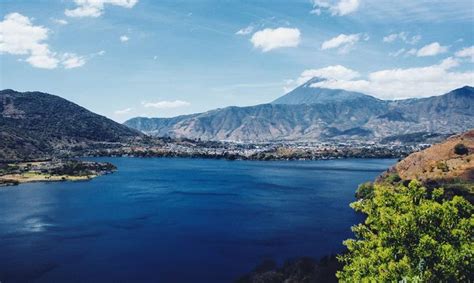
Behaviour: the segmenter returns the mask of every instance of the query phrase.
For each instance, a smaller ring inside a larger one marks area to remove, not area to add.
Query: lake
[[[92,160],[113,162],[119,169],[116,173],[83,182],[34,183],[0,189],[0,282],[30,281],[46,282],[230,282],[250,271],[264,259],[273,259],[281,263],[285,260],[302,256],[320,257],[343,250],[342,241],[351,236],[350,226],[363,220],[363,216],[355,213],[349,206],[358,184],[371,180],[394,163],[394,159],[364,159],[309,161],[240,161],[158,158],[98,158]]]

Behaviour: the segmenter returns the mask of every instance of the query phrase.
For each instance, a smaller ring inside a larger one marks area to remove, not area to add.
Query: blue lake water
[[[394,159],[363,159],[316,161],[238,161],[187,159],[100,158],[95,160],[109,161],[118,166],[119,172],[84,182],[34,183],[0,189],[0,282],[7,282],[200,282],[230,282],[248,272],[264,259],[270,258],[279,261],[304,256],[319,257],[342,250],[342,240],[352,236],[350,226],[361,221],[362,216],[353,212],[348,205],[354,200],[354,192],[358,184],[371,180],[394,163]]]

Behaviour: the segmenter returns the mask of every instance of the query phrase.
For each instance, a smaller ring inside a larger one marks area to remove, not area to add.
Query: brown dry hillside
[[[406,180],[413,179],[417,179],[421,181],[439,180],[446,181],[453,180],[474,181],[474,129],[462,134],[451,137],[442,143],[436,144],[422,151],[414,153],[410,155],[395,165],[395,170],[402,179]]]

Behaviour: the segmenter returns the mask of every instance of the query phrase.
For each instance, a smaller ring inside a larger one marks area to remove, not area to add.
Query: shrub
[[[356,192],[356,195],[355,195],[357,199],[365,199],[372,198],[374,194],[373,191],[374,188],[373,183],[369,182],[367,182],[360,185],[359,186]]]
[[[449,167],[447,166],[446,162],[442,161],[439,161],[437,164],[437,168],[441,170],[443,172],[447,172],[449,171]]]
[[[464,144],[460,143],[459,143],[455,145],[454,149],[454,153],[458,155],[465,155],[469,154],[469,150]]]
[[[340,282],[469,282],[473,277],[474,244],[472,240],[474,228],[474,206],[462,197],[456,195],[450,200],[442,199],[443,189],[435,189],[431,193],[417,181],[412,181],[406,186],[402,185],[374,184],[373,198],[351,204],[354,209],[367,215],[366,221],[353,227],[356,238],[344,241],[344,245],[348,248],[348,253],[338,257],[344,265],[342,270],[337,272],[337,276]]]
[[[391,173],[393,174],[388,175],[385,180],[387,182],[390,184],[394,184],[400,182],[401,180],[400,176],[396,173]]]

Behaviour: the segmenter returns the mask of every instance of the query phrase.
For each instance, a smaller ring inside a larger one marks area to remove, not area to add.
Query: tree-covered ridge
[[[142,134],[137,131],[115,122],[103,116],[94,113],[76,104],[57,96],[40,92],[20,92],[7,89],[0,91],[0,161],[18,161],[50,158],[54,154],[67,152],[81,148],[89,148],[127,142],[143,138]]]
[[[338,272],[337,276],[341,282],[459,282],[467,282],[474,277],[474,264],[473,260],[474,250],[473,234],[474,226],[473,205],[460,196],[455,196],[450,199],[446,199],[442,188],[429,190],[413,179],[407,186],[402,182],[395,183],[363,184],[358,191],[358,195],[362,199],[351,204],[354,209],[367,215],[365,222],[354,226],[355,239],[345,240],[344,245],[348,248],[348,252],[339,258],[344,264],[343,270]]]

